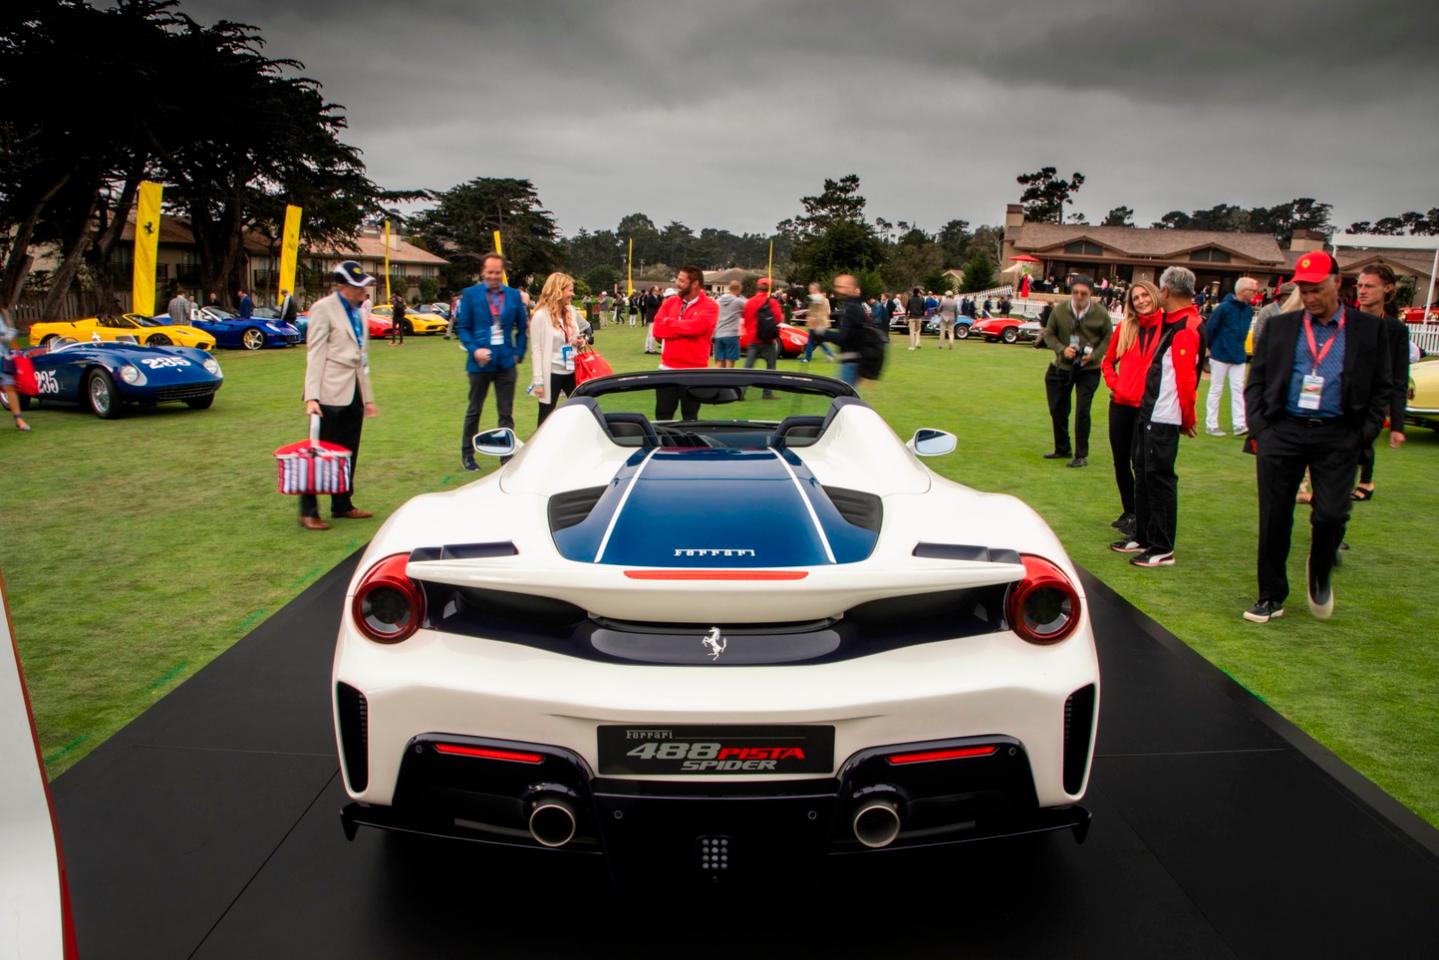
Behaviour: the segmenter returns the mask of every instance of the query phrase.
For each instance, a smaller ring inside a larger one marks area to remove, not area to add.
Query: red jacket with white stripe
[[[1166,317],[1161,333],[1161,340],[1150,363],[1140,413],[1147,422],[1173,425],[1185,432],[1195,426],[1195,403],[1198,381],[1197,358],[1202,348],[1202,340],[1196,327],[1189,324],[1187,311],[1180,311]]]

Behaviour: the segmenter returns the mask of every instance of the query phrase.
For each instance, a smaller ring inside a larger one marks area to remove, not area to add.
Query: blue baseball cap
[[[362,288],[376,284],[376,278],[366,273],[362,268],[359,262],[352,260],[347,260],[338,264],[334,271],[334,275],[337,280],[352,286]]]

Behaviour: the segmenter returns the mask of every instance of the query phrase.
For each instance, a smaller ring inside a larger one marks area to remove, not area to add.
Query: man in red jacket
[[[1166,309],[1160,339],[1148,368],[1134,446],[1136,534],[1110,544],[1116,552],[1136,554],[1130,564],[1147,568],[1174,565],[1174,548],[1177,529],[1178,478],[1175,471],[1180,435],[1195,437],[1195,399],[1198,381],[1197,357],[1202,347],[1194,302],[1195,274],[1183,267],[1166,268],[1160,279],[1161,305]]]
[[[746,354],[745,369],[753,368],[758,359],[764,359],[768,369],[776,369],[778,353],[778,325],[783,319],[782,307],[778,300],[771,296],[769,278],[761,278],[757,283],[757,293],[746,302],[743,312],[741,335],[741,348]],[[763,399],[774,399],[774,394],[767,390],[762,393]],[[759,316],[762,309],[765,316]]]
[[[697,266],[684,266],[678,270],[675,284],[677,295],[664,300],[656,316],[652,327],[654,338],[663,341],[660,369],[674,370],[704,368],[708,366],[713,334],[719,313],[717,303],[703,291],[703,271]],[[684,388],[677,386],[663,386],[656,390],[656,420],[672,420],[678,405],[684,420],[695,420],[699,414],[700,402],[686,395]]]

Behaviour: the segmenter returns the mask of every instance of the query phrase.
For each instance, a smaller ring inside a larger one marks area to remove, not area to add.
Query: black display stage
[[[340,958],[695,955],[1107,957],[1439,957],[1439,835],[1100,583],[1087,576],[1104,683],[1097,757],[1087,802],[1095,817],[1083,847],[1068,832],[954,848],[940,857],[863,856],[832,866],[818,891],[797,887],[756,894],[678,890],[657,876],[652,887],[612,896],[604,870],[542,853],[527,856],[364,829],[347,844],[338,816],[345,799],[337,771],[328,694],[333,637],[353,557],[59,778],[54,787],[83,958]],[[1268,631],[1283,643],[1283,624]]]

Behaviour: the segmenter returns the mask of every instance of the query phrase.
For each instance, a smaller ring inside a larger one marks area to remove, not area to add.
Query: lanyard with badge
[[[503,289],[499,292],[497,300],[495,291],[485,290],[492,317],[492,324],[490,346],[504,345],[505,341],[504,332],[500,318],[504,300]]]
[[[560,328],[564,335],[564,342],[560,348],[560,357],[565,373],[573,373],[575,369],[575,355],[576,349],[572,342],[573,336],[568,309],[566,311]]]
[[[1320,409],[1325,378],[1317,374],[1319,367],[1335,343],[1343,333],[1347,314],[1341,309],[1340,317],[1337,329],[1321,350],[1317,345],[1310,314],[1307,310],[1304,315],[1304,330],[1313,363],[1310,374],[1303,377],[1298,398],[1298,407],[1303,410],[1316,411]]]

